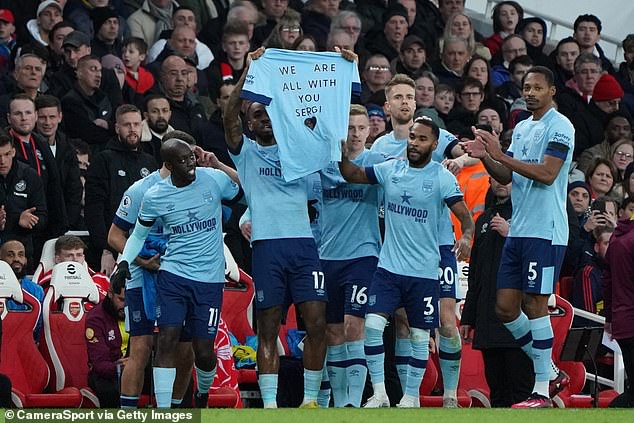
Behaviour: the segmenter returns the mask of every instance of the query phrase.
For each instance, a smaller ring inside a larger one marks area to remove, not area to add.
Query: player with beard
[[[551,397],[564,387],[568,378],[551,363],[553,334],[548,311],[548,299],[555,289],[568,241],[568,222],[566,208],[567,183],[574,145],[574,128],[568,119],[555,109],[553,99],[556,91],[553,73],[548,68],[537,66],[528,70],[522,82],[524,99],[532,116],[515,126],[511,144],[506,153],[502,152],[497,134],[474,128],[476,139],[463,144],[470,155],[481,160],[492,177],[502,184],[512,183],[512,225],[503,250],[497,281],[496,313],[533,362],[535,377],[533,392],[526,401],[514,404],[512,408],[543,408],[552,407]],[[539,205],[539,213],[535,213],[535,205]]]
[[[140,147],[140,139],[142,122],[141,113],[134,105],[122,105],[117,109],[115,130],[118,138],[109,140],[105,150],[95,156],[91,163],[86,178],[85,219],[90,235],[90,245],[88,261],[92,268],[98,269],[103,273],[110,275],[115,264],[114,251],[107,246],[107,236],[109,228],[124,192],[136,181],[148,175],[157,168],[156,162],[152,156],[142,151]]]
[[[42,288],[26,276],[27,270],[27,258],[24,245],[20,241],[14,240],[8,240],[0,248],[0,259],[10,265],[23,290],[31,294],[42,304],[44,297],[44,292]],[[9,310],[28,310],[28,305],[24,304],[19,304],[11,299],[6,303]],[[42,325],[42,317],[40,314],[34,332],[34,340],[39,343],[39,336]]]
[[[197,379],[196,406],[207,407],[208,393],[216,372],[216,358],[213,347],[221,310],[225,264],[223,248],[222,219],[222,201],[235,201],[241,199],[241,192],[237,184],[225,173],[216,169],[196,168],[196,155],[187,142],[174,138],[164,142],[161,150],[164,166],[171,172],[170,176],[158,182],[145,193],[134,230],[126,242],[117,271],[112,277],[112,285],[131,278],[129,267],[141,250],[152,226],[160,219],[169,238],[166,251],[162,257],[156,286],[157,296],[156,320],[160,330],[157,342],[157,351],[154,363],[154,384],[158,408],[169,408],[171,404],[177,364],[179,357],[177,353],[181,333],[185,328],[191,335],[195,358],[195,368]]]
[[[443,407],[457,407],[457,389],[459,378],[461,355],[461,342],[456,323],[455,311],[457,292],[457,262],[452,250],[455,240],[448,209],[444,209],[441,221],[440,249],[441,261],[439,270],[440,294],[440,313],[439,348],[440,366],[443,377]],[[407,138],[411,127],[416,106],[415,97],[415,82],[404,74],[397,74],[386,86],[387,109],[392,119],[393,131],[377,139],[370,150],[384,160],[395,159],[404,159],[406,154]],[[456,137],[444,129],[439,129],[438,145],[432,152],[431,160],[442,164],[455,174],[461,169],[469,158],[464,152]],[[403,391],[407,383],[408,362],[412,352],[409,329],[402,308],[395,313],[396,329],[395,359],[397,371]]]
[[[174,130],[169,123],[172,113],[170,104],[166,97],[159,95],[151,95],[146,98],[145,103],[145,110],[143,113],[144,119],[142,123],[141,138],[141,144],[143,151],[154,156],[157,163],[161,163],[160,151],[161,145],[161,141],[166,133]]]
[[[384,380],[384,358],[383,332],[388,318],[399,307],[403,306],[409,323],[409,336],[412,352],[408,360],[404,394],[397,406],[405,408],[420,407],[419,390],[429,355],[430,331],[439,325],[439,299],[441,287],[438,281],[438,271],[441,261],[440,251],[442,222],[446,217],[444,211],[448,206],[460,221],[463,236],[453,244],[451,251],[458,259],[463,260],[469,256],[474,225],[455,177],[439,163],[432,160],[432,153],[438,146],[439,128],[426,116],[415,120],[409,131],[406,160],[391,160],[365,168],[356,166],[349,160],[347,146],[343,146],[343,157],[340,167],[341,174],[350,183],[380,184],[384,191],[385,209],[385,239],[380,254],[378,268],[370,286],[365,324],[365,346],[366,360],[373,387],[374,394],[366,404],[366,408],[390,407]]]

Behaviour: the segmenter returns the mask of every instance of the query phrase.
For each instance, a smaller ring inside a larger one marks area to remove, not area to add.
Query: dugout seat
[[[420,390],[420,403],[421,407],[443,407],[443,395],[432,395],[434,389],[442,389],[442,383],[441,374],[439,370],[438,357],[437,353],[430,355],[427,363],[427,367]],[[462,408],[471,408],[472,400],[468,393],[459,386],[457,393],[458,404]],[[434,378],[435,373],[435,383],[431,385],[431,382]],[[429,377],[429,381],[424,380]]]
[[[39,262],[34,272],[32,280],[36,283],[40,277],[40,276],[52,268],[55,264],[55,243],[57,240],[57,238],[53,238],[48,240],[44,243],[42,251]]]
[[[40,349],[52,372],[51,390],[56,392],[71,387],[79,389],[85,398],[84,407],[98,406],[98,400],[88,387],[88,357],[85,334],[86,306],[90,303],[96,305],[99,301],[99,292],[85,266],[74,262],[63,262],[53,266],[50,288],[45,295],[43,307],[43,338],[40,345]]]
[[[75,408],[80,406],[82,402],[82,396],[78,388],[71,387],[65,388],[53,393],[43,393],[49,381],[50,372],[46,363],[33,339],[33,332],[41,312],[41,306],[38,300],[27,292],[22,290],[11,268],[7,263],[0,261],[0,313],[3,323],[3,330],[0,365],[0,372],[9,377],[12,383],[12,401],[17,408],[27,407],[48,408],[56,407]],[[29,310],[12,311],[7,309],[6,301],[11,298],[18,303],[29,305]]]
[[[473,349],[473,343],[462,343],[461,364],[459,384],[459,389],[465,390],[472,399],[472,407],[483,407],[490,408],[490,390],[485,376],[484,363],[481,351]]]

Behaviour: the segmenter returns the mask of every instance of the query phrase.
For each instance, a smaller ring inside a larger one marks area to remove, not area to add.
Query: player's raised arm
[[[342,159],[339,163],[339,168],[342,175],[345,180],[350,183],[369,184],[373,183],[367,176],[365,169],[354,164],[349,160],[348,155],[348,148],[346,142],[342,142]]]

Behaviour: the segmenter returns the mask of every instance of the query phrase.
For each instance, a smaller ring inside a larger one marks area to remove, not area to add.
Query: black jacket
[[[30,166],[41,178],[46,198],[47,209],[49,218],[49,224],[45,231],[46,235],[52,238],[62,235],[68,228],[68,221],[61,181],[60,171],[48,143],[38,134],[32,133],[31,143],[23,143],[11,130],[7,131],[13,136],[16,153],[16,159]],[[30,144],[34,141],[34,145]]]
[[[468,284],[468,289],[462,314],[461,324],[475,326],[475,333],[473,345],[476,349],[499,348],[520,348],[511,334],[496,317],[495,308],[497,289],[497,274],[504,244],[506,239],[497,232],[488,228],[491,220],[497,213],[506,220],[510,219],[512,212],[512,204],[510,199],[503,204],[498,204],[486,209],[476,222],[475,236],[470,261]]]
[[[76,73],[74,69],[65,63],[59,71],[54,74],[50,81],[48,93],[53,95],[61,99],[73,88],[76,82]],[[116,75],[112,69],[102,69],[102,76],[100,88],[107,96],[114,109],[123,103],[122,89]]]
[[[601,143],[604,139],[604,134],[603,117],[600,115],[606,115],[597,106],[584,100],[579,94],[569,87],[565,87],[556,93],[555,100],[558,105],[558,110],[570,120],[575,129],[575,139],[573,155],[573,161],[585,150],[597,144]]]
[[[61,103],[65,122],[66,120],[66,130],[69,137],[82,139],[93,147],[93,152],[97,146],[97,151],[101,150],[113,135],[113,107],[105,93],[98,89],[93,96],[88,96],[81,90],[76,82],[72,88],[62,99]],[[109,123],[109,129],[102,128],[93,122],[98,118],[103,119]]]
[[[32,256],[33,248],[32,235],[46,229],[48,222],[48,217],[45,192],[42,180],[30,166],[21,162],[14,158],[12,167],[6,177],[0,176],[0,205],[4,206],[6,213],[6,222],[4,230],[0,234],[0,243],[13,239],[19,240],[24,244],[28,257]],[[20,215],[23,211],[33,207],[37,208],[33,213],[39,217],[38,223],[31,229],[26,229],[19,226]]]
[[[84,211],[86,224],[89,230],[92,250],[100,252],[107,247],[107,234],[123,194],[133,183],[157,169],[156,160],[150,155],[141,151],[130,151],[116,138],[109,141],[105,150],[94,157],[88,170],[85,188],[85,204]]]

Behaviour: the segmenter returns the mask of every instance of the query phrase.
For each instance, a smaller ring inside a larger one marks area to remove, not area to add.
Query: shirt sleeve
[[[131,186],[125,193],[124,193],[114,217],[113,222],[116,226],[125,231],[128,231],[135,224],[139,211],[141,200],[140,196],[135,194]]]
[[[277,65],[280,73],[284,74],[290,72],[291,64],[287,62],[274,61],[275,52],[271,50],[266,50],[263,56],[258,59],[251,62],[248,71],[241,94],[241,98],[266,105],[269,105],[272,99],[272,88],[271,79]]]
[[[383,185],[389,176],[393,171],[394,166],[396,162],[395,160],[389,160],[389,161],[377,164],[370,167],[366,167],[366,174],[368,178],[371,182],[376,184]]]
[[[211,174],[214,179],[218,185],[220,190],[222,200],[232,200],[237,196],[240,191],[239,187],[228,175],[221,171],[214,169]]]
[[[440,182],[440,188],[442,197],[447,205],[449,207],[458,202],[463,200],[463,194],[460,189],[460,187],[454,175],[444,169],[441,173]]]
[[[547,147],[544,154],[556,157],[564,161],[565,161],[568,155],[574,148],[574,127],[566,122],[562,121],[552,123],[554,124],[550,126],[548,133]]]

